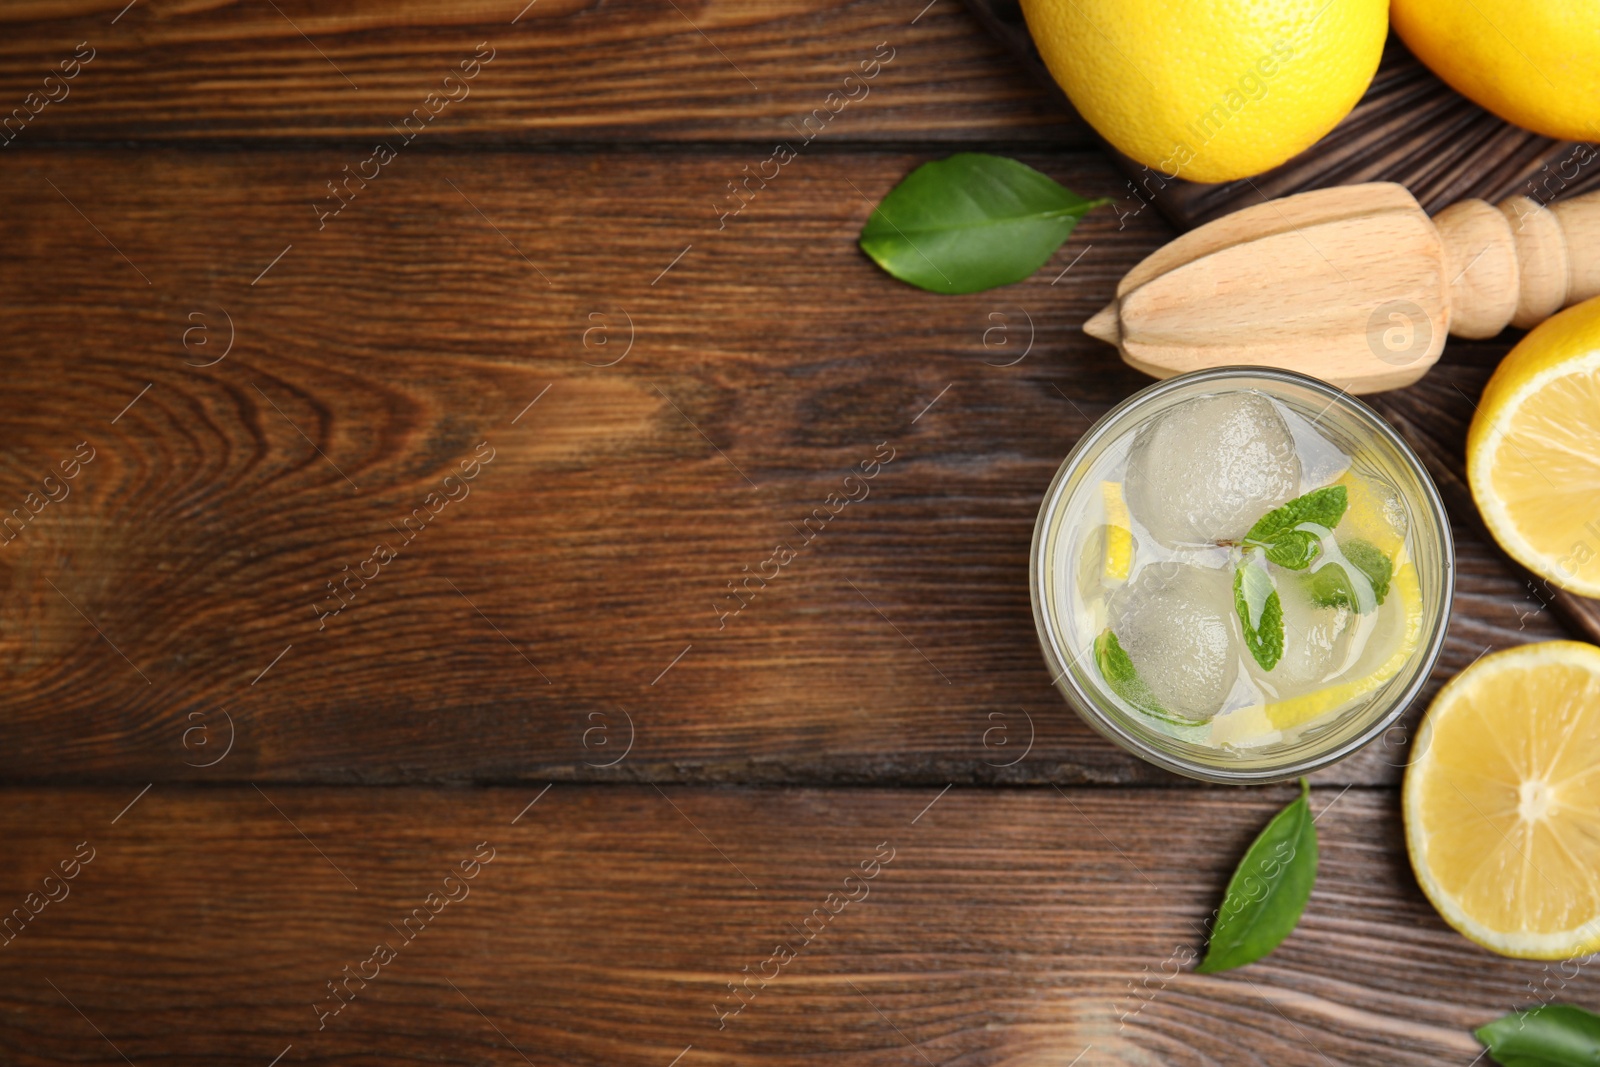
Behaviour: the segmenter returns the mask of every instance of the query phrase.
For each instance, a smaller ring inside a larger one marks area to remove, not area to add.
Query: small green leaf
[[[1241,623],[1246,644],[1258,664],[1265,670],[1271,671],[1280,660],[1284,650],[1284,631],[1281,600],[1271,577],[1257,552],[1253,552],[1237,565],[1234,581],[1235,606]]]
[[[1075,194],[1039,171],[1013,160],[981,153],[961,153],[919,166],[886,195],[863,226],[859,241],[862,250],[890,275],[923,289],[946,294],[971,293],[1019,281],[1034,273],[1069,236],[1080,217],[1109,199],[1088,200]]]
[[[1505,1067],[1594,1067],[1600,1063],[1600,1016],[1572,1005],[1548,1004],[1525,1011],[1514,1012],[1476,1030],[1475,1035],[1487,1048],[1493,1061]]]
[[[1280,944],[1297,925],[1314,885],[1318,858],[1317,836],[1309,804],[1309,783],[1301,777],[1302,795],[1277,814],[1256,838],[1234,872],[1216,916],[1205,958],[1196,969],[1196,973],[1214,973],[1239,967],[1264,957]]]
[[[1262,516],[1244,537],[1241,544],[1264,549],[1270,562],[1289,569],[1303,570],[1315,560],[1320,551],[1322,536],[1331,532],[1341,519],[1348,505],[1347,489],[1343,486],[1326,486],[1296,498]]]
[[[1376,606],[1383,603],[1388,591],[1393,569],[1392,561],[1380,550],[1365,540],[1354,539],[1339,543],[1340,551],[1351,565],[1364,576],[1371,588]],[[1358,596],[1350,575],[1342,565],[1336,562],[1329,562],[1308,576],[1308,591],[1313,602],[1324,607],[1343,607],[1360,610],[1362,598]]]

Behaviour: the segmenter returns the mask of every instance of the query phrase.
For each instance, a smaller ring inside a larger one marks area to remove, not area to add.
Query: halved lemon
[[[1552,583],[1586,596],[1600,596],[1600,297],[1567,309],[1536,327],[1504,358],[1484,390],[1467,438],[1467,471],[1473,496],[1493,536],[1511,556]]]
[[[1499,954],[1528,959],[1564,959],[1600,950],[1600,648],[1579,642],[1556,641],[1517,647],[1486,656],[1455,677],[1435,698],[1416,737],[1416,753],[1404,779],[1403,802],[1408,850],[1420,886],[1443,918],[1467,938]]]

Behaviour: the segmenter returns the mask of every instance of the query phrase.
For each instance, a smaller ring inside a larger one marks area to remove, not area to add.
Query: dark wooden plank
[[[10,1064],[151,1064],[382,1063],[617,1065],[810,1064],[824,1058],[869,1064],[1066,1064],[1092,1045],[1080,1063],[1467,1064],[1479,1051],[1468,1029],[1539,997],[1596,1004],[1600,990],[1594,973],[1495,958],[1450,932],[1422,898],[1407,871],[1393,792],[1319,790],[1320,878],[1300,927],[1267,961],[1221,977],[1186,974],[1234,861],[1290,790],[768,791],[556,785],[550,790],[154,788],[111,824],[135,790],[8,790],[1,794],[8,861],[0,875],[0,902],[17,907],[83,841],[94,858],[8,945],[0,985],[0,1057]],[[780,939],[800,951],[722,1027],[712,1005],[736,1006],[727,984],[761,971]],[[483,842],[494,854],[469,883],[443,882]],[[420,928],[403,920],[445,888],[456,897]],[[327,984],[364,969],[336,1016]],[[817,907],[838,909],[809,941],[798,931]],[[877,855],[893,857],[867,881],[842,881]],[[394,955],[383,967],[364,966],[382,942]]]
[[[14,220],[0,321],[12,357],[0,406],[0,500],[13,509],[83,440],[97,451],[63,502],[50,504],[0,552],[0,651],[10,675],[0,727],[0,775],[11,781],[226,779],[395,782],[638,778],[791,782],[1168,781],[1089,732],[1053,691],[1037,648],[1025,581],[1037,503],[1060,461],[1092,419],[1146,381],[1077,329],[1130,266],[1171,234],[1152,216],[1095,215],[1037,278],[997,292],[947,299],[882,276],[853,245],[871,203],[923,157],[880,153],[800,158],[737,215],[719,223],[711,203],[749,156],[404,154],[319,232],[311,202],[349,153],[229,153],[44,153],[0,171],[0,201]],[[1460,526],[1460,607],[1435,685],[1492,646],[1561,633],[1472,526]],[[1498,346],[1454,350],[1422,386],[1378,401],[1443,469],[1459,463],[1459,435]],[[893,450],[864,500],[849,506],[736,617],[718,618],[730,583],[758,570],[862,461]],[[409,546],[398,528],[486,440],[495,458]],[[1029,158],[1084,194],[1113,189],[1117,175],[1096,155]],[[1374,756],[1328,772],[1328,781],[1395,782],[1399,770]],[[379,576],[336,617],[328,584],[362,568]],[[400,552],[389,564],[367,563],[380,541]]]
[[[1085,128],[1075,117],[1061,114],[954,0],[731,0],[658,3],[647,0],[473,0],[469,2],[350,0],[337,5],[281,0],[273,4],[178,4],[144,0],[115,17],[127,0],[13,4],[0,15],[0,117],[23,107],[7,131],[16,147],[63,141],[193,140],[320,137],[360,143],[386,138],[418,107],[426,141],[793,141],[815,108],[822,141],[1024,141],[1087,144]],[[467,84],[444,79],[479,52],[489,60]],[[64,71],[76,77],[45,84],[46,75]],[[458,99],[424,104],[435,91]]]

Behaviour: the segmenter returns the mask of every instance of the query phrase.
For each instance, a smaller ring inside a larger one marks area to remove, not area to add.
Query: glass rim
[[[1320,379],[1282,368],[1239,365],[1204,369],[1151,383],[1116,404],[1089,428],[1063,459],[1041,501],[1030,549],[1030,596],[1038,635],[1047,665],[1054,673],[1052,688],[1068,685],[1067,700],[1092,728],[1134,755],[1176,774],[1217,784],[1265,784],[1287,780],[1327,767],[1355,753],[1392,727],[1426,685],[1443,649],[1454,595],[1455,556],[1449,516],[1437,487],[1414,450],[1384,417],[1349,392]],[[1346,407],[1361,423],[1392,447],[1419,485],[1438,537],[1440,581],[1438,611],[1431,616],[1432,632],[1425,648],[1416,653],[1420,666],[1382,714],[1374,717],[1365,728],[1333,748],[1278,766],[1232,769],[1206,765],[1154,746],[1103,710],[1098,699],[1083,689],[1071,668],[1081,654],[1073,657],[1056,621],[1045,610],[1047,562],[1043,557],[1047,530],[1065,502],[1064,486],[1124,414],[1169,393],[1191,385],[1240,378],[1277,381],[1312,391]]]

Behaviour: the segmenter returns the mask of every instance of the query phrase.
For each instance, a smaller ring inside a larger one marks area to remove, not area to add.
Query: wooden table
[[[1405,867],[1396,789],[1420,703],[1380,745],[1316,777],[1322,872],[1301,928],[1267,961],[1220,977],[1187,973],[1233,862],[1291,788],[1207,789],[1149,768],[1092,735],[1052,690],[1035,641],[1024,574],[1036,506],[1059,461],[1090,422],[1144,381],[1077,330],[1129,266],[1172,235],[1072,124],[1016,73],[953,0],[572,0],[202,3],[159,0],[33,0],[0,13],[0,106],[25,108],[0,155],[0,334],[6,341],[0,505],[14,517],[0,558],[4,812],[0,907],[40,906],[0,950],[0,1061],[9,1064],[947,1064],[1470,1064],[1480,1050],[1468,1031],[1519,1003],[1600,1000],[1594,974],[1493,958],[1448,931]],[[891,281],[853,243],[873,203],[919,161],[980,146],[1024,159],[1084,194],[1115,196],[1033,280],[986,294],[937,298]],[[1432,464],[1459,520],[1458,611],[1432,688],[1486,650],[1563,633],[1477,530],[1459,484],[1465,423],[1504,342],[1453,345],[1423,385],[1376,401]],[[864,459],[893,455],[870,486],[766,584],[744,583]],[[833,114],[825,100],[876,56],[869,94]],[[783,139],[796,157],[738,196]]]

